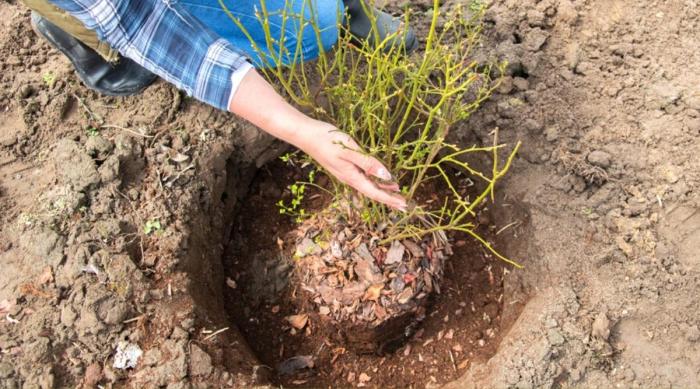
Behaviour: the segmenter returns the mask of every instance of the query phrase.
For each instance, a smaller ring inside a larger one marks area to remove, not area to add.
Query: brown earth
[[[697,50],[700,18],[697,1],[567,0],[499,0],[490,5],[481,60],[508,59],[509,75],[496,95],[452,139],[465,144],[489,142],[496,126],[503,142],[523,141],[522,151],[498,193],[500,201],[479,221],[504,252],[525,265],[523,270],[508,269],[469,240],[451,260],[454,271],[446,273],[446,292],[438,297],[421,333],[392,355],[359,357],[343,352],[331,364],[333,344],[318,352],[314,369],[293,377],[277,377],[274,364],[297,353],[315,354],[323,340],[304,334],[292,335],[282,318],[295,310],[286,305],[273,315],[274,302],[247,292],[245,276],[233,290],[225,278],[267,269],[279,252],[275,238],[289,229],[289,221],[275,215],[274,199],[284,196],[284,179],[293,179],[294,171],[273,167],[255,171],[280,152],[282,146],[227,114],[213,111],[160,81],[139,97],[105,98],[83,88],[66,60],[31,31],[27,10],[14,2],[0,2],[0,293],[0,387],[205,387],[267,385],[332,386],[562,387],[693,387],[700,381],[700,309],[696,303],[700,265],[700,140],[700,55]],[[135,369],[113,369],[115,351],[120,340],[139,346],[144,352]],[[267,293],[283,302],[285,289],[267,288]],[[427,21],[423,13],[414,17],[420,31]],[[429,4],[410,2],[424,11]]]

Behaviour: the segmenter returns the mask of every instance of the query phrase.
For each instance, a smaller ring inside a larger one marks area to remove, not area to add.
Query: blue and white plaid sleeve
[[[86,27],[95,31],[100,39],[106,42],[121,53],[195,98],[220,109],[227,110],[231,99],[243,75],[252,67],[244,55],[239,52],[228,42],[207,28],[174,1],[164,0],[49,0],[55,5],[80,20]]]

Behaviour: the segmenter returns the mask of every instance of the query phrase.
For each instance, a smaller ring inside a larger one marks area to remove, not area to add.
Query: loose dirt
[[[357,356],[318,336],[312,323],[293,335],[285,316],[300,313],[289,303],[287,286],[271,275],[283,275],[277,242],[292,227],[273,206],[297,172],[277,165],[264,165],[281,153],[281,145],[230,115],[212,110],[159,81],[138,97],[106,98],[84,89],[65,59],[31,31],[28,10],[13,1],[0,4],[0,157],[0,387],[237,387],[279,384],[304,387],[332,386],[561,387],[692,387],[700,380],[700,315],[696,301],[700,261],[700,159],[700,55],[697,51],[700,15],[697,1],[500,0],[490,3],[479,61],[509,60],[508,74],[498,92],[450,140],[468,145],[489,142],[496,126],[502,143],[524,143],[507,179],[498,189],[499,202],[483,214],[480,227],[500,249],[526,267],[517,271],[484,254],[476,243],[464,237],[446,268],[444,287],[418,333],[393,354]],[[132,370],[113,368],[119,343],[137,346],[143,353]],[[296,355],[314,355],[314,367],[288,376],[278,375],[278,364]],[[419,32],[427,26],[429,3],[410,2],[421,11],[413,17]],[[398,12],[404,4],[391,2],[388,9]],[[457,0],[447,0],[441,5],[447,12]]]

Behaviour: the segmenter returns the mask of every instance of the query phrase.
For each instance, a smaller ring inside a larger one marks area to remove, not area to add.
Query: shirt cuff
[[[231,75],[231,92],[229,97],[228,104],[227,108],[230,109],[231,104],[235,94],[237,91],[240,84],[245,76],[248,72],[250,70],[254,68],[249,62],[245,62],[238,67]]]

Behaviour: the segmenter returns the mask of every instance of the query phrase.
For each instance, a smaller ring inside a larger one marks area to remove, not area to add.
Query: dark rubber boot
[[[347,11],[347,15],[346,22],[353,37],[356,41],[368,41],[371,45],[375,46],[382,41],[389,35],[403,29],[403,31],[392,39],[386,46],[386,51],[397,45],[403,44],[407,53],[409,53],[418,47],[418,41],[414,32],[409,26],[403,26],[402,20],[387,13],[379,10],[365,2],[366,12],[361,0],[343,0]],[[370,17],[367,12],[372,12],[376,20],[376,24],[379,42],[375,42],[375,35],[372,29],[372,25]]]
[[[157,76],[128,58],[122,57],[117,64],[109,63],[96,52],[75,38],[41,16],[37,12],[32,12],[31,21],[34,28],[56,48],[69,58],[82,81],[88,87],[102,94],[112,96],[125,96],[137,94],[156,80]]]

